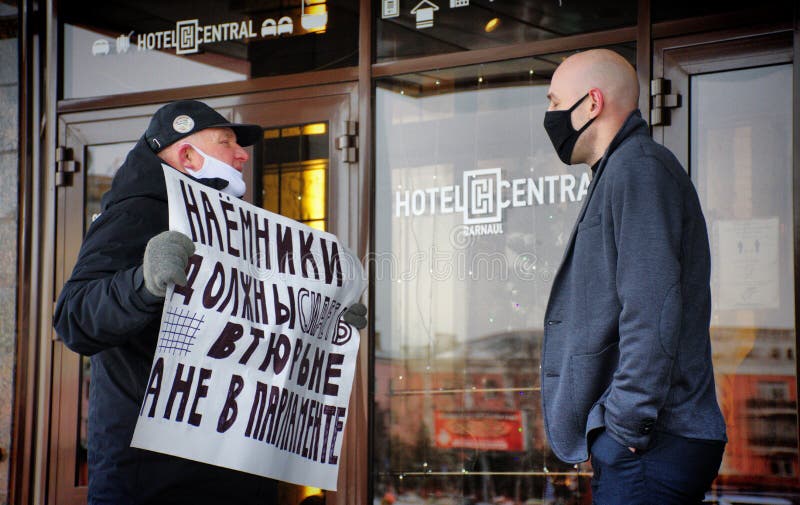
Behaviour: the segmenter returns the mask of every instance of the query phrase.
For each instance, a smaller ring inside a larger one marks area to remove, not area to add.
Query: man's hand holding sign
[[[358,331],[347,320],[364,327],[366,310],[360,303],[347,310],[364,290],[364,273],[358,260],[331,235],[251,205],[200,184],[167,167],[164,171],[168,189],[171,230],[158,235],[148,242],[143,267],[146,288],[157,296],[168,282],[157,349],[132,445],[295,483],[335,490],[339,456],[359,341]]]

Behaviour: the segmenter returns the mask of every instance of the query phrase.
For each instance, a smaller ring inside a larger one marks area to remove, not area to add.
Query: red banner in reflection
[[[525,431],[524,414],[520,411],[506,411],[452,412],[434,411],[435,445],[440,448],[464,448],[497,451],[525,451]]]

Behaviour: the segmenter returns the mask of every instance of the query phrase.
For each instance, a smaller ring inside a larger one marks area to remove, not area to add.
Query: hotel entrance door
[[[711,247],[712,287],[711,337],[718,396],[726,421],[729,441],[713,494],[719,499],[730,493],[798,499],[800,491],[799,483],[796,358],[797,282],[797,193],[793,179],[798,161],[792,157],[797,132],[793,132],[793,89],[792,32],[758,34],[737,33],[711,34],[656,42],[654,58],[654,107],[653,122],[654,137],[670,148],[688,170],[697,189],[706,219]]]
[[[243,172],[248,188],[244,200],[315,227],[333,232],[346,241],[356,227],[353,201],[358,201],[357,131],[357,106],[355,85],[342,84],[203,100],[232,121],[258,124],[264,128],[263,140],[248,149],[250,158]],[[113,176],[129,151],[147,127],[150,117],[161,104],[64,114],[59,119],[57,191],[56,253],[54,303],[75,264],[83,237],[100,209],[100,198],[110,187]],[[53,332],[51,359],[50,426],[48,504],[86,504],[88,476],[86,447],[88,392],[91,382],[91,359],[72,353]],[[280,503],[297,504],[306,494],[320,491],[290,486],[280,486]]]

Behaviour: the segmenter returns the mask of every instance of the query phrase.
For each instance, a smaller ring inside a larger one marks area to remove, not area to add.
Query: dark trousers
[[[724,442],[690,439],[660,432],[654,434],[649,448],[634,453],[611,437],[606,431],[602,430],[596,436],[591,446],[591,461],[594,473],[592,480],[593,505],[693,505],[702,503],[705,494],[716,477],[720,466],[724,447]]]

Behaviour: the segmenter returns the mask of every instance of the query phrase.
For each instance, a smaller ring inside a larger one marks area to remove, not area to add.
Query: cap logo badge
[[[174,119],[173,124],[173,129],[177,132],[182,134],[190,131],[194,128],[195,124],[192,118],[186,115],[180,115]]]

